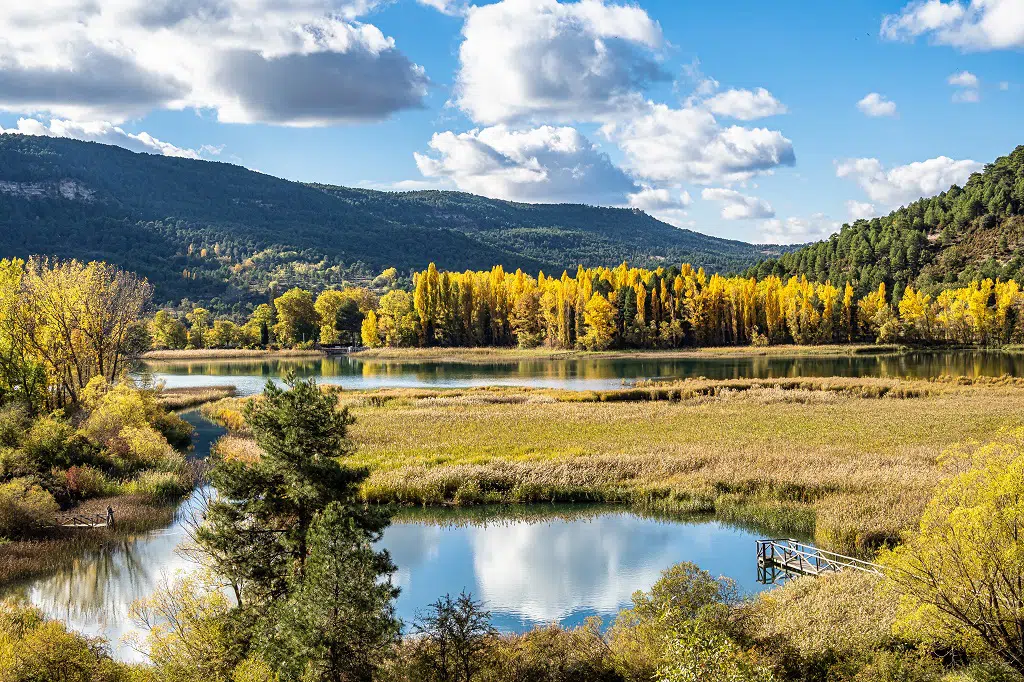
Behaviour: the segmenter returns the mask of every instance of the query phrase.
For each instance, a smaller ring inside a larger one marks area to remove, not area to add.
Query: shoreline
[[[193,360],[244,359],[303,358],[311,358],[328,357],[324,351],[312,349],[305,350],[293,349],[267,350],[262,349],[203,349],[199,350],[151,350],[139,356],[139,360],[146,362]]]
[[[484,347],[476,348],[453,347],[437,348],[389,348],[369,349],[353,353],[351,357],[363,360],[419,361],[437,361],[465,363],[499,361],[556,360],[703,359],[763,357],[813,357],[883,355],[917,352],[961,350],[984,350],[979,348],[945,347],[911,347],[894,344],[879,345],[871,344],[831,344],[827,345],[784,345],[763,347],[741,346],[727,346],[665,350],[624,350],[592,351],[542,348],[530,349]]]
[[[84,514],[103,513],[108,504],[115,507],[115,529],[58,529],[44,537],[6,542],[0,552],[0,594],[4,594],[26,582],[44,575],[53,573],[73,563],[85,553],[116,546],[130,539],[171,525],[178,508],[187,496],[173,500],[150,499],[132,495],[88,499],[64,512]]]

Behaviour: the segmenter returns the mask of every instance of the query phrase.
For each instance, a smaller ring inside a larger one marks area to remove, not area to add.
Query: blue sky
[[[948,187],[1024,141],[1024,1],[812,3],[507,0],[471,4],[457,0],[44,0],[17,8],[0,21],[0,129],[104,141],[142,150],[233,162],[287,179],[398,189],[440,186],[522,201],[573,201],[637,207],[681,227],[742,240],[800,242],[825,236],[853,217],[875,215]]]

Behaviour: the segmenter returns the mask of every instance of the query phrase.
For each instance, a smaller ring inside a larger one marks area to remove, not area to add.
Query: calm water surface
[[[615,507],[547,506],[542,507],[402,512],[380,541],[399,569],[392,578],[402,591],[396,605],[399,616],[407,622],[441,595],[467,591],[486,602],[497,628],[513,632],[552,622],[575,626],[591,615],[610,617],[629,602],[632,592],[650,588],[661,571],[681,561],[692,561],[714,574],[732,577],[749,594],[764,588],[756,582],[755,540],[765,534],[704,519],[684,521],[647,517]],[[83,633],[108,637],[118,659],[137,660],[143,657],[124,640],[136,630],[128,614],[130,604],[197,566],[179,551],[187,541],[186,522],[201,507],[203,496],[198,490],[180,509],[172,526],[128,539],[115,548],[84,554],[71,568],[30,581],[14,590],[54,617]],[[223,431],[192,412],[184,415],[197,428],[196,453],[202,455]]]
[[[405,513],[387,530],[381,544],[390,551],[398,568],[393,580],[403,589],[397,603],[398,614],[406,621],[443,594],[467,590],[486,603],[498,628],[515,632],[552,621],[573,626],[590,615],[611,616],[628,603],[633,591],[650,588],[662,570],[681,561],[692,561],[716,575],[730,576],[748,593],[757,591],[754,540],[769,533],[729,526],[712,520],[665,520],[612,508],[535,507],[488,515],[482,510]],[[290,371],[353,388],[392,386],[469,386],[499,384],[578,389],[611,388],[639,379],[823,376],[933,377],[945,374],[971,376],[1024,375],[1024,355],[993,352],[956,352],[818,357],[587,359],[537,360],[479,364],[365,361],[346,357],[283,360],[154,363],[146,368],[170,387],[235,384],[241,394],[257,393],[268,379],[279,379]],[[182,572],[196,569],[178,550],[187,539],[186,520],[201,509],[203,495],[198,491],[182,505],[172,526],[131,538],[116,547],[83,555],[72,568],[28,582],[16,590],[52,616],[87,634],[107,636],[121,659],[140,658],[122,639],[134,630],[128,615],[129,605]],[[195,456],[204,456],[223,431],[194,412],[184,415],[197,429]]]
[[[323,382],[355,389],[386,387],[466,387],[488,385],[514,385],[581,390],[614,388],[641,379],[663,380],[702,377],[713,379],[849,376],[932,378],[942,375],[969,376],[1024,376],[1024,354],[993,351],[947,351],[898,354],[803,357],[649,358],[587,358],[541,359],[479,363],[362,360],[346,356],[258,361],[234,360],[147,363],[141,369],[172,388],[189,386],[234,385],[242,396],[260,392],[268,379],[278,380],[293,370],[299,377],[317,377]]]

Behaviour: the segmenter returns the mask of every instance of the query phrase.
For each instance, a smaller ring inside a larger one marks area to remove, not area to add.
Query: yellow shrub
[[[0,486],[0,537],[15,537],[25,535],[45,523],[52,523],[59,507],[51,494],[27,478],[16,478]]]

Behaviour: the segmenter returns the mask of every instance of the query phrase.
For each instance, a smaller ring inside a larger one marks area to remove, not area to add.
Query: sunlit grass
[[[162,389],[158,395],[158,401],[165,409],[173,411],[183,410],[234,396],[236,392],[236,387],[232,385],[224,385],[220,386],[196,387],[187,387],[167,389]]]
[[[367,502],[425,505],[550,502],[622,502],[649,508],[685,512],[712,512],[727,520],[758,523],[813,535],[818,543],[842,551],[863,553],[914,525],[940,476],[938,456],[954,443],[986,439],[1005,427],[1024,424],[1024,381],[1008,379],[918,381],[831,378],[787,380],[689,381],[604,392],[509,388],[449,390],[401,389],[340,393],[340,402],[349,406],[357,420],[349,433],[356,449],[349,463],[372,471],[362,490]],[[237,419],[238,400],[210,406],[211,412]]]

